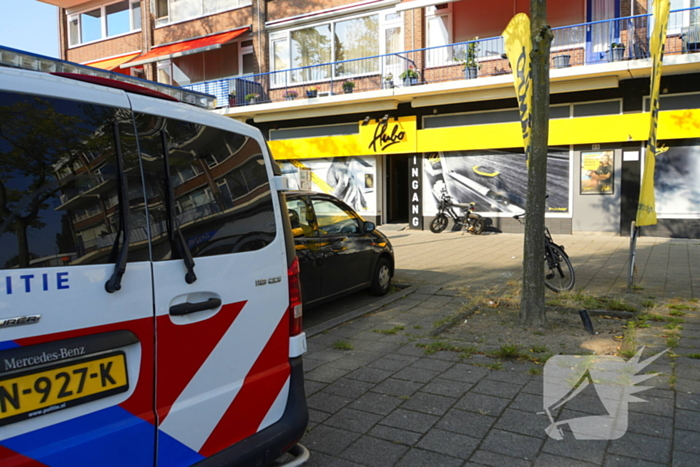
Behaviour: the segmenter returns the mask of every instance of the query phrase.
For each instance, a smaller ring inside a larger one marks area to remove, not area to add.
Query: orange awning
[[[110,71],[118,67],[122,64],[136,57],[140,54],[139,52],[130,54],[114,58],[106,59],[88,63],[84,63],[84,65],[88,66],[102,69]]]
[[[250,28],[246,27],[241,29],[194,39],[157,47],[127,63],[122,64],[120,68],[125,68],[187,55],[217,49],[222,45],[247,32]]]

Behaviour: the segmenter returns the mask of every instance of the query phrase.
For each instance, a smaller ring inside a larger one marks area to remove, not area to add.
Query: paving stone
[[[359,360],[355,360],[350,358],[343,358],[327,363],[327,366],[334,368],[349,370],[353,371],[358,369],[364,367],[365,363]]]
[[[351,431],[363,434],[370,430],[371,428],[383,418],[382,415],[369,413],[362,411],[352,409],[347,407],[342,409],[327,419],[324,423],[326,425]]]
[[[533,460],[543,444],[543,439],[532,437],[495,429],[492,429],[480,445],[480,449],[488,450],[493,452],[527,460]]]
[[[389,378],[372,388],[372,391],[392,395],[403,397],[408,397],[412,395],[422,387],[423,383],[395,379],[393,378]]]
[[[436,427],[442,429],[466,435],[475,438],[483,438],[498,418],[452,408],[437,422]]]
[[[447,361],[431,358],[421,358],[421,359],[412,364],[409,368],[416,368],[425,369],[442,372],[447,370],[455,364]]]
[[[534,378],[519,369],[517,370],[509,370],[493,371],[489,373],[486,377],[487,380],[492,380],[510,383],[523,386],[531,381]]]
[[[413,448],[401,458],[398,464],[402,467],[423,467],[427,466],[436,467],[458,467],[463,464],[463,460],[434,452],[416,448]]]
[[[691,453],[700,454],[700,433],[695,431],[689,431],[676,429],[674,433],[674,451],[678,450]]]
[[[418,442],[417,447],[459,458],[468,459],[478,446],[480,440],[455,433],[441,430],[433,428]]]
[[[393,442],[413,446],[422,436],[422,434],[410,431],[387,426],[381,425],[376,425],[367,433],[371,436]]]
[[[312,359],[319,360],[326,362],[331,362],[343,358],[344,355],[341,351],[330,349],[325,348],[322,350],[311,352],[304,356],[304,360],[308,359]],[[337,338],[332,338],[332,342],[327,345],[332,345],[332,343],[338,340]],[[323,336],[323,338],[329,338],[332,336]]]
[[[677,450],[674,450],[672,454],[673,459],[672,462],[672,467],[697,467],[698,463],[698,453],[690,453]]]
[[[328,384],[309,380],[304,380],[304,390],[307,397],[312,395],[326,387]]]
[[[313,452],[310,457],[308,462],[304,464],[304,467],[358,467],[361,465],[356,463],[347,461],[323,454],[319,452]]]
[[[391,395],[368,392],[350,403],[349,407],[367,412],[383,415],[387,415],[393,411],[397,407],[404,402],[404,399]]]
[[[408,430],[420,433],[424,433],[428,431],[439,418],[439,417],[427,414],[401,409],[399,408],[383,419],[380,424]]]
[[[323,425],[319,425],[304,436],[302,444],[309,449],[314,451],[336,456],[348,447],[355,440],[361,435],[349,431]]]
[[[677,429],[693,431],[700,431],[700,414],[694,411],[676,410],[675,415],[675,426]]]
[[[677,378],[675,382],[674,387],[677,391],[687,393],[696,393],[694,394],[700,393],[700,384],[698,381],[682,378]]]
[[[350,370],[329,367],[328,365],[324,365],[310,371],[304,373],[304,378],[310,380],[325,383],[331,383],[340,378],[346,375]]]
[[[648,402],[638,403],[630,403],[629,408],[630,412],[642,412],[648,414],[663,416],[668,417],[673,417],[674,411],[674,404],[672,399],[653,397],[646,396],[643,392],[638,394],[636,396]]]
[[[617,454],[638,459],[647,460],[653,462],[666,463],[670,461],[671,440],[668,439],[627,432],[622,438],[610,442],[608,449],[608,454]]]
[[[303,368],[305,372],[311,371],[317,368],[326,364],[327,362],[320,360],[316,360],[311,358],[307,358],[305,354],[303,362]]]
[[[431,370],[409,367],[401,370],[395,373],[392,377],[398,379],[400,379],[422,383],[426,383],[430,381],[437,376],[440,372]]]
[[[363,436],[347,448],[340,456],[344,459],[366,466],[386,467],[394,464],[408,451],[409,447],[376,438],[367,436]]]
[[[371,368],[375,368],[385,370],[398,371],[418,360],[418,358],[413,358],[408,360],[402,359],[391,358],[385,357],[372,362],[366,366]]]
[[[628,414],[628,431],[630,432],[644,434],[652,436],[658,436],[666,438],[671,438],[673,435],[673,418],[665,417],[639,412],[634,412],[630,411]]]
[[[456,403],[454,407],[460,409],[479,413],[483,415],[487,415],[496,416],[500,415],[505,408],[509,404],[508,400],[498,397],[473,392],[469,392]]]
[[[379,383],[387,378],[393,374],[394,372],[390,370],[384,370],[376,368],[371,368],[365,366],[354,371],[346,376],[347,378],[374,383]]]
[[[560,467],[564,466],[569,467],[593,467],[601,464],[596,464],[554,455],[545,453],[541,453],[534,462],[534,467]]]
[[[543,393],[543,379],[540,377],[534,379],[528,383],[522,388],[522,392],[537,395],[541,397]]]
[[[531,413],[543,412],[543,399],[542,395],[537,395],[529,393],[524,392],[520,392],[513,400],[510,404],[508,408],[520,410]]]
[[[467,383],[439,378],[435,378],[420,389],[421,392],[435,394],[455,398],[460,398],[465,394],[473,387],[474,383]]]
[[[522,411],[508,408],[501,415],[494,427],[502,430],[515,432],[529,436],[533,436],[538,437],[545,433],[545,428],[550,424],[548,418],[544,415],[536,415],[535,413]]]
[[[606,454],[604,462],[603,467],[628,467],[632,466],[637,467],[659,467],[666,466],[669,464],[652,462],[613,454]]]
[[[542,451],[552,455],[569,459],[573,459],[598,465],[602,464],[606,449],[608,444],[608,440],[577,440],[571,436],[567,436],[561,440],[556,440],[548,437],[544,444]],[[568,465],[568,462],[560,462],[560,465]]]
[[[413,410],[434,415],[442,415],[446,413],[451,406],[455,404],[456,399],[419,392],[412,396],[402,404],[401,409]]]
[[[700,411],[700,394],[693,393],[689,394],[689,393],[678,392],[676,396],[675,404],[676,408],[680,409],[689,410]]]
[[[475,383],[479,381],[488,374],[488,369],[465,364],[455,364],[454,366],[440,375],[441,378],[470,383]]]
[[[499,381],[484,379],[474,386],[471,392],[475,392],[500,397],[510,399],[514,398],[521,389],[520,385],[511,384]]]
[[[308,410],[309,414],[309,418],[310,422],[317,423],[315,424],[321,423],[327,419],[330,415],[328,413],[309,408]]]
[[[477,450],[471,457],[467,465],[471,466],[475,463],[495,467],[528,467],[532,465],[530,461],[516,458],[487,451],[481,450]],[[564,463],[559,465],[563,467]]]
[[[307,399],[307,403],[308,407],[328,413],[335,413],[352,401],[347,398],[319,392],[308,398]]]
[[[375,383],[366,382],[347,378],[342,378],[328,385],[323,391],[325,393],[344,397],[354,399],[365,393],[375,386]]]

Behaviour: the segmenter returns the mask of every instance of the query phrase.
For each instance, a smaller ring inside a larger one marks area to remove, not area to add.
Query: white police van
[[[98,78],[51,74],[0,67],[0,378],[0,466],[182,466],[267,465],[294,446],[304,433],[308,418],[303,386],[301,356],[304,352],[298,272],[279,174],[259,130],[190,105],[174,102],[154,91]]]

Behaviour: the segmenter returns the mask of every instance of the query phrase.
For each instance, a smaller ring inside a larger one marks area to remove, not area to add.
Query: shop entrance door
[[[410,155],[401,154],[403,155],[389,155],[385,157],[386,165],[386,175],[385,192],[387,211],[386,210],[385,223],[407,223],[409,218],[409,159]]]

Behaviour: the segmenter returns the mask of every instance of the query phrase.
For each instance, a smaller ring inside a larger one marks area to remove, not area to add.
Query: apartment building
[[[295,186],[338,194],[371,221],[408,223],[412,228],[426,228],[436,211],[436,201],[444,189],[458,202],[477,202],[477,210],[490,219],[492,229],[510,232],[521,228],[511,217],[525,207],[526,170],[511,70],[504,53],[502,31],[515,13],[529,12],[529,0],[361,0],[131,0],[117,1],[47,0],[61,9],[61,51],[64,59],[217,95],[218,113],[252,123],[263,130],[284,173]],[[636,212],[642,158],[649,129],[649,38],[652,29],[651,0],[574,0],[548,2],[548,20],[555,34],[552,46],[547,221],[553,232],[594,231],[626,235]],[[668,149],[657,157],[656,184],[658,225],[644,228],[642,234],[696,238],[700,231],[700,129],[700,0],[672,0],[665,51],[658,139]]]

